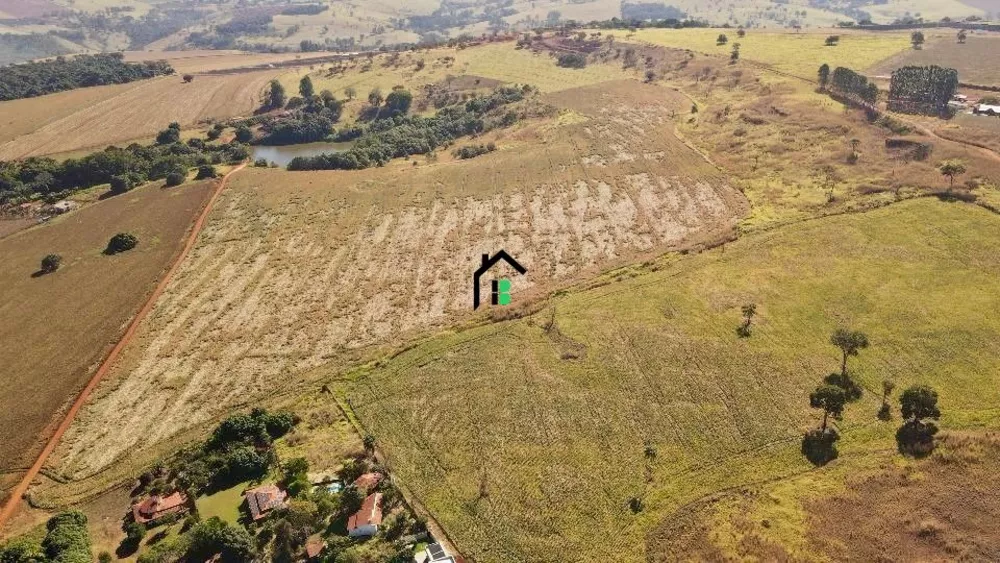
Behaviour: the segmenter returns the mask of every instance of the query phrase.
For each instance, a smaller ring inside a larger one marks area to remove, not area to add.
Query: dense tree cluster
[[[680,20],[688,16],[681,10],[673,6],[655,2],[640,2],[632,3],[622,2],[621,7],[621,11],[623,19],[632,21],[671,20]]]
[[[199,139],[193,139],[186,143],[174,142],[149,146],[133,144],[125,148],[111,147],[78,159],[70,159],[60,162],[50,158],[31,158],[15,161],[0,161],[0,205],[25,201],[38,197],[55,200],[74,191],[104,184],[111,184],[111,193],[122,193],[145,181],[163,179],[173,173],[186,174],[189,168],[202,165],[241,161],[249,155],[248,149],[240,143],[210,145]],[[169,127],[159,136],[172,138],[178,131]]]
[[[851,101],[865,104],[869,106],[873,106],[877,103],[878,97],[878,88],[876,84],[868,81],[867,77],[845,67],[837,67],[833,72],[829,87],[832,91],[845,97]]]
[[[173,67],[163,61],[135,63],[125,63],[121,53],[106,53],[108,54],[81,55],[70,58],[58,57],[54,60],[28,63],[0,68],[0,101],[32,97],[76,88],[110,84],[119,84],[174,73]]]
[[[615,17],[609,20],[591,22],[587,27],[603,29],[630,29],[653,28],[668,29],[699,28],[710,27],[709,22],[691,19],[668,18],[664,19],[643,20],[627,18],[624,19]]]
[[[287,16],[304,15],[317,15],[329,9],[329,6],[325,4],[293,4],[282,9],[280,13]]]
[[[958,72],[954,69],[936,66],[905,66],[892,72],[888,102],[890,110],[910,113],[919,113],[939,115],[946,112],[948,103],[956,92],[959,82]]]
[[[41,542],[29,536],[16,538],[0,547],[0,563],[91,563],[93,559],[87,525],[87,517],[80,511],[70,511],[58,514],[49,519],[46,525],[46,533]]]
[[[566,53],[559,55],[557,61],[557,65],[561,67],[570,68],[585,68],[587,64],[587,60],[586,55],[579,53]]]
[[[462,105],[443,108],[433,117],[398,115],[388,119],[379,119],[361,128],[354,128],[336,136],[337,140],[357,139],[355,146],[346,152],[307,157],[296,157],[288,166],[289,170],[345,169],[352,170],[384,165],[394,158],[427,153],[460,137],[480,133],[495,127],[511,126],[518,118],[517,113],[496,111],[506,105],[523,100],[531,87],[499,87],[489,95],[476,97]]]

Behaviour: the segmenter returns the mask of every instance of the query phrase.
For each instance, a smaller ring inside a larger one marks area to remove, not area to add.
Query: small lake
[[[252,146],[252,158],[256,160],[262,158],[274,163],[281,167],[287,166],[290,161],[296,157],[309,157],[327,153],[337,153],[347,151],[354,145],[350,142],[339,143],[326,142],[278,146]]]

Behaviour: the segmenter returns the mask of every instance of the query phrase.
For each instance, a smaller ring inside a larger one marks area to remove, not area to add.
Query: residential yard
[[[931,383],[940,393],[944,429],[998,427],[997,415],[1000,324],[992,313],[1000,264],[1000,217],[979,207],[924,198],[865,213],[826,218],[753,235],[696,256],[669,257],[651,264],[617,270],[558,297],[533,317],[440,336],[342,383],[345,394],[368,432],[374,433],[400,481],[424,502],[466,555],[481,561],[567,561],[580,552],[608,562],[642,560],[652,533],[682,507],[716,492],[807,472],[811,467],[798,451],[802,432],[819,424],[819,414],[809,408],[808,393],[839,364],[839,351],[829,344],[829,335],[840,326],[866,331],[873,345],[851,364],[867,393],[840,421],[842,458],[870,468],[869,454],[893,451],[895,425],[876,420],[881,380],[892,379],[900,390],[914,383]],[[759,319],[749,340],[735,336],[742,304],[757,303]],[[629,497],[641,497],[644,509],[636,515],[628,509]],[[646,444],[657,449],[653,461],[643,455]],[[709,540],[728,542],[725,528]]]
[[[221,490],[209,495],[197,498],[196,503],[199,515],[203,519],[217,517],[234,525],[239,524],[241,514],[240,508],[243,503],[243,491],[252,485],[248,482],[243,482],[227,489]]]

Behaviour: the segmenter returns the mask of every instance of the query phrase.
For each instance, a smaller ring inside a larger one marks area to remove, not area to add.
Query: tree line
[[[522,100],[533,90],[530,86],[518,87],[498,87],[491,94],[474,98],[461,105],[445,107],[432,117],[413,116],[391,111],[392,117],[375,120],[366,125],[358,126],[338,132],[335,139],[339,141],[357,140],[354,147],[342,153],[323,154],[313,157],[297,157],[288,164],[288,170],[354,170],[384,165],[394,158],[429,153],[461,137],[477,134],[499,127],[508,127],[519,119],[517,112],[501,110],[506,106]],[[369,98],[369,102],[382,102],[380,93]],[[405,95],[397,101],[408,109]]]
[[[126,63],[122,53],[106,53],[108,54],[80,55],[71,58],[59,57],[51,61],[33,62],[0,68],[0,101],[33,97],[76,88],[112,84],[120,84],[174,73],[174,69],[165,61]]]
[[[180,125],[173,123],[157,135],[157,144],[147,146],[132,144],[125,148],[113,147],[76,159],[68,159],[61,162],[44,156],[12,161],[0,161],[0,205],[14,204],[38,198],[54,201],[75,191],[109,183],[113,194],[122,193],[149,180],[171,179],[183,181],[191,167],[205,167],[204,172],[199,168],[199,176],[213,177],[214,170],[211,165],[245,160],[249,155],[248,147],[238,142],[223,144],[210,144],[201,139],[196,138],[180,143]]]

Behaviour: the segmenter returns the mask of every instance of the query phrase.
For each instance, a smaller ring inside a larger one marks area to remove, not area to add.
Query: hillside
[[[479,561],[570,561],[577,552],[610,561],[642,560],[646,535],[682,505],[721,490],[806,471],[810,466],[798,452],[801,431],[818,423],[817,412],[809,410],[808,393],[825,374],[838,367],[839,352],[827,342],[834,328],[846,326],[867,331],[874,345],[855,361],[853,371],[866,388],[866,397],[844,415],[841,450],[852,456],[892,448],[894,426],[876,421],[880,381],[891,378],[901,388],[914,383],[931,383],[941,392],[944,428],[996,427],[998,357],[988,351],[1000,344],[1000,326],[988,311],[1000,266],[996,245],[1000,219],[981,208],[924,199],[865,214],[823,219],[749,237],[697,256],[667,258],[652,264],[613,271],[573,292],[549,300],[544,310],[527,319],[482,327],[431,340],[344,381],[347,400],[367,431],[375,435],[398,476],[438,519],[465,553]],[[743,303],[757,303],[760,319],[752,337],[740,340],[734,332]],[[626,502],[633,495],[643,499],[643,513],[631,515]],[[643,458],[646,444],[658,452],[653,462]]]

